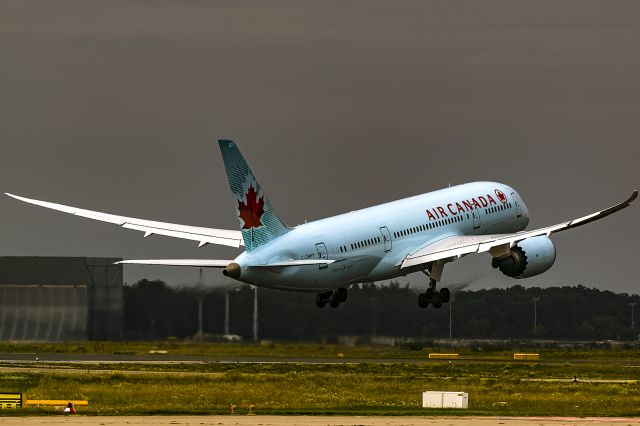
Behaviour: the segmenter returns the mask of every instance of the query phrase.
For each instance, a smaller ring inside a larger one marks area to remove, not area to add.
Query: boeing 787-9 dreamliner
[[[429,288],[418,296],[418,306],[439,308],[450,299],[450,291],[445,288],[437,289],[445,264],[470,254],[489,252],[492,266],[511,278],[525,278],[543,273],[554,264],[556,253],[549,235],[596,221],[627,207],[637,198],[637,190],[625,201],[603,210],[579,218],[531,231],[525,231],[529,221],[528,209],[516,190],[505,184],[493,182],[472,182],[292,227],[286,226],[279,217],[234,142],[220,139],[219,143],[241,231],[197,227],[139,219],[92,211],[6,194],[24,202],[144,232],[146,237],[155,234],[196,241],[201,247],[212,243],[246,249],[233,260],[196,259],[124,260],[123,264],[163,265],[220,268],[224,275],[244,283],[275,289],[317,293],[315,305],[336,307],[347,299],[347,288],[353,284],[391,279],[417,272],[423,272],[429,279]]]

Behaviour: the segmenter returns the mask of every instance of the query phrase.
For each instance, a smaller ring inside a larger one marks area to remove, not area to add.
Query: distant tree
[[[580,286],[573,287],[527,288],[517,285],[509,288],[456,292],[452,312],[454,337],[504,339],[533,337],[534,308],[531,297],[539,297],[537,321],[537,337],[564,339],[630,339],[631,334],[628,304],[639,297]],[[259,337],[267,339],[290,340],[334,341],[338,335],[351,335],[367,337],[375,335],[426,338],[443,338],[449,336],[449,304],[440,309],[420,309],[417,304],[417,292],[407,286],[396,283],[384,286],[366,283],[351,287],[347,302],[336,309],[328,307],[321,309],[315,307],[313,294],[259,289]],[[172,336],[184,338],[193,336],[197,330],[197,290],[192,288],[173,288],[160,281],[142,280],[125,289],[125,337],[131,339],[158,339]],[[246,286],[230,292],[230,313],[231,333],[250,338],[252,334],[254,290]],[[203,306],[204,316],[204,329],[205,333],[222,334],[224,325],[224,293],[212,292],[205,295]]]

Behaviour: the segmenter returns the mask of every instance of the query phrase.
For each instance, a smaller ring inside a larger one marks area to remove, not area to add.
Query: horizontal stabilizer
[[[221,260],[199,259],[151,259],[147,260],[125,260],[115,263],[118,264],[126,264],[149,265],[176,266],[198,267],[219,268],[224,268],[234,261],[232,260]]]
[[[43,201],[28,198],[15,195],[8,193],[4,194],[8,196],[24,202],[74,215],[117,225],[124,228],[136,230],[144,232],[145,238],[154,234],[195,241],[202,247],[207,244],[213,244],[237,247],[243,245],[242,235],[240,231],[209,228],[192,226],[161,222],[116,215],[94,211]]]

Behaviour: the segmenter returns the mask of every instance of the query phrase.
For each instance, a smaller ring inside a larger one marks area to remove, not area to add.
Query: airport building
[[[53,342],[95,340],[122,340],[123,332],[123,265],[114,265],[120,258],[52,257],[0,257],[0,341],[48,341]]]

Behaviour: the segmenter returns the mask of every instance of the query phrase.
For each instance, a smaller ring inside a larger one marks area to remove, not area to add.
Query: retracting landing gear
[[[444,303],[448,303],[450,299],[450,291],[446,288],[442,288],[439,292],[436,287],[438,282],[441,278],[444,266],[444,261],[437,261],[429,265],[428,271],[421,271],[429,277],[429,288],[423,293],[418,296],[418,304],[420,308],[427,308],[429,304],[432,304],[434,308],[439,309]]]
[[[334,291],[331,291],[323,293],[318,293],[316,296],[316,305],[318,308],[322,308],[328,303],[331,307],[336,308],[343,302],[347,300],[347,288],[342,287]]]

